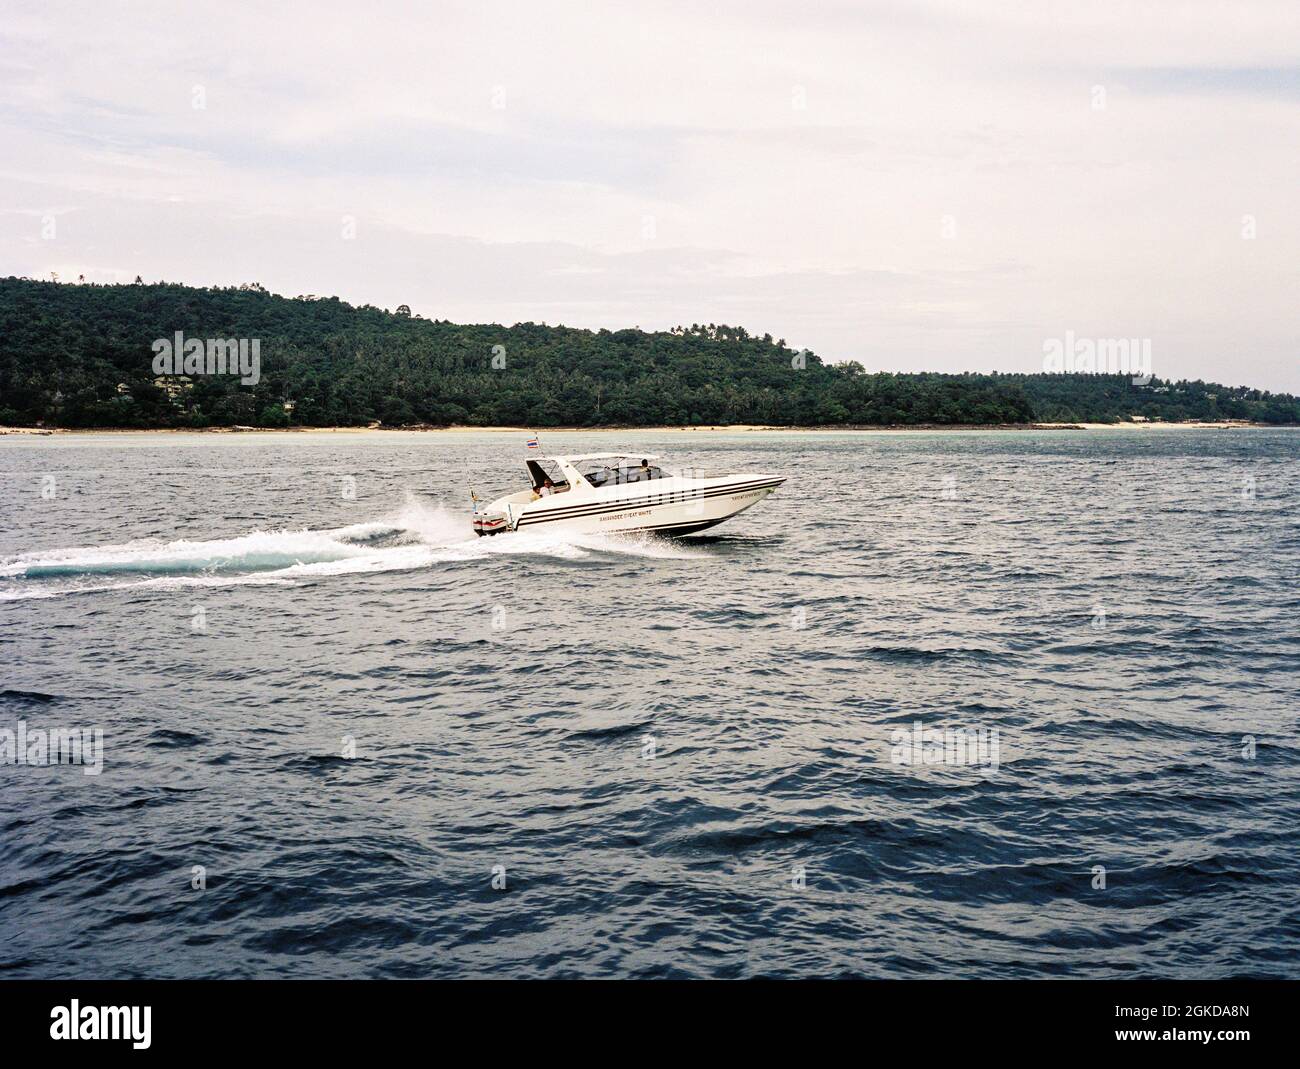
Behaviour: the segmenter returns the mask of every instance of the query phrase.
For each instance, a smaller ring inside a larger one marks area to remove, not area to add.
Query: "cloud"
[[[1300,67],[1199,67],[1119,69],[1111,74],[1113,79],[1139,92],[1216,96],[1226,94],[1248,94],[1300,101]]]
[[[0,38],[0,192],[6,273],[243,282],[479,321],[541,320],[599,327],[732,321],[838,358],[901,369],[1038,369],[1043,339],[1063,334],[1152,338],[1157,374],[1224,379],[1300,391],[1293,308],[1299,235],[1295,93],[1300,17],[1288,2],[1229,12],[1217,4],[991,8],[975,3],[832,3],[811,11],[759,0],[745,5],[635,4],[592,9],[569,4],[303,5],[258,12],[201,4],[178,20],[165,5],[31,7],[15,14]],[[61,208],[56,240],[41,237],[40,215]]]

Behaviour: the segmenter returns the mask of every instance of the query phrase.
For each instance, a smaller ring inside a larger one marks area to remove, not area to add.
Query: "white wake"
[[[689,559],[700,555],[700,550],[649,534],[578,534],[518,532],[481,538],[471,533],[467,514],[409,499],[394,515],[330,530],[279,529],[208,540],[141,540],[120,544],[73,548],[0,558],[0,600],[56,597],[64,594],[139,586],[212,586],[289,583],[313,577],[414,570],[441,564],[524,554],[579,560],[594,554],[611,554],[658,559]]]

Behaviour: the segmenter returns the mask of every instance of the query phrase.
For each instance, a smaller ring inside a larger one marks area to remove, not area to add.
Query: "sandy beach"
[[[468,433],[608,433],[613,432],[671,434],[778,432],[802,434],[877,433],[899,434],[944,432],[1005,431],[1136,430],[1146,432],[1163,432],[1200,429],[1247,429],[1252,428],[1297,429],[1288,425],[1276,425],[1238,421],[1189,421],[1185,422],[1047,423],[991,425],[952,425],[795,427],[751,424],[681,426],[615,426],[538,428],[515,426],[402,426],[257,428],[253,427],[169,428],[138,429],[130,428],[54,428],[0,427],[0,436],[196,434],[335,434],[362,435],[395,433],[463,434]]]

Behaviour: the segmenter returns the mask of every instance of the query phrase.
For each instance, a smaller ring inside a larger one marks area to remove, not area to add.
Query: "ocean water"
[[[468,528],[468,488],[501,493],[521,482],[521,434],[119,435],[0,439],[0,728],[102,730],[102,768],[0,763],[0,972],[29,977],[1154,977],[1300,976],[1300,432],[1256,430],[936,433],[543,434],[552,453],[626,448],[713,470],[783,472],[790,481],[755,508],[700,537],[508,535],[476,540]]]

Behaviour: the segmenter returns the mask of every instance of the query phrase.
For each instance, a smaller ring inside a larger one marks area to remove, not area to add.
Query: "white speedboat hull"
[[[477,534],[486,535],[514,532],[570,532],[577,533],[651,531],[672,535],[690,534],[708,529],[757,504],[785,481],[784,477],[768,475],[697,476],[684,474],[670,475],[655,467],[653,477],[643,478],[636,469],[623,465],[608,485],[601,485],[600,475],[584,474],[572,462],[588,460],[625,460],[621,455],[594,454],[575,458],[553,457],[563,474],[558,492],[539,494],[537,489],[510,494],[474,511],[472,525]],[[533,477],[540,480],[541,470],[529,461]],[[601,474],[614,473],[606,466]]]
[[[677,478],[647,484],[656,488],[652,494],[618,493],[628,488],[615,486],[607,497],[597,491],[589,500],[569,501],[566,494],[558,494],[535,502],[523,510],[512,530],[528,531],[623,532],[650,530],[671,535],[691,534],[708,529],[751,507],[773,492],[785,480],[777,477],[738,477],[722,479],[689,480]]]

